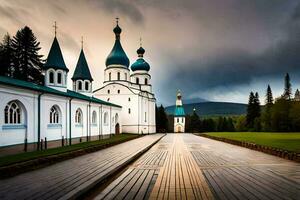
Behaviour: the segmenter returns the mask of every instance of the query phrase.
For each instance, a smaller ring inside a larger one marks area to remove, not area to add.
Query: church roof
[[[120,36],[122,29],[117,25],[113,31],[114,31],[116,38],[115,43],[111,51],[106,60],[106,66],[113,65],[113,64],[118,65],[125,65],[123,66],[129,67],[130,62],[125,52],[122,47],[120,40]]]
[[[31,90],[40,92],[45,93],[57,95],[67,97],[78,99],[86,101],[100,104],[110,106],[117,107],[121,108],[121,106],[108,102],[102,100],[94,97],[90,97],[74,91],[68,90],[66,91],[68,92],[63,92],[46,86],[40,85],[30,82],[20,80],[2,76],[0,76],[0,84],[3,84],[21,88]]]
[[[93,79],[90,72],[89,67],[87,63],[83,49],[81,49],[80,55],[78,61],[73,75],[72,80],[79,80],[77,79],[84,80],[88,80],[93,81]]]
[[[60,69],[64,70],[69,71],[65,64],[62,54],[57,38],[55,37],[54,39],[48,55],[46,62],[44,66],[44,69],[54,68],[55,69]]]
[[[185,116],[185,114],[183,106],[176,106],[175,109],[174,116],[179,116],[177,117],[181,116]]]
[[[150,65],[143,59],[143,55],[145,52],[144,48],[140,47],[137,51],[139,58],[131,65],[131,69],[132,71],[141,70],[149,71],[150,69]]]

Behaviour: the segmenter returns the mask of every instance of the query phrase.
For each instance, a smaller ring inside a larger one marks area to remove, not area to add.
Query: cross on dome
[[[56,21],[54,21],[54,26],[53,24],[55,36],[56,38],[57,33],[57,29],[58,29]]]

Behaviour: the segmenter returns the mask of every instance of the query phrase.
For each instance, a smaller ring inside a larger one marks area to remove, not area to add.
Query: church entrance
[[[181,127],[182,126],[178,126],[178,133],[181,133],[182,132]]]
[[[178,125],[176,126],[174,131],[176,132],[174,133],[182,133],[183,131],[183,127],[180,125]]]
[[[120,134],[120,126],[118,122],[115,126],[115,134]]]

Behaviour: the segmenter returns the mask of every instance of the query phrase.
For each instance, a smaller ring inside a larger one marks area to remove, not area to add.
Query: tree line
[[[249,131],[264,131],[287,132],[300,131],[300,108],[299,89],[296,90],[294,98],[292,96],[292,87],[290,77],[288,73],[286,73],[284,81],[284,91],[282,95],[274,100],[272,92],[270,85],[269,84],[266,91],[265,100],[265,105],[260,107],[260,103],[255,94],[253,98],[253,92],[250,93],[249,97],[249,101],[247,109],[247,113],[246,118],[240,117],[238,127],[238,129]]]
[[[232,117],[223,117],[205,118],[201,119],[198,115],[194,109],[192,115],[186,115],[185,118],[185,128],[186,132],[217,132],[215,131],[223,132],[227,132],[225,131],[231,132],[235,131],[234,120]],[[174,130],[174,116],[172,115],[167,115],[163,106],[162,104],[160,107],[156,107],[156,126],[157,132],[173,132]]]
[[[253,131],[260,132],[258,131],[275,132],[291,132],[300,131],[300,91],[297,89],[293,98],[292,93],[292,86],[289,74],[287,73],[284,79],[284,91],[282,95],[274,100],[270,84],[267,87],[265,97],[265,105],[261,105],[258,92],[250,91],[246,115],[226,117],[213,117],[201,119],[194,110],[192,114],[185,116],[185,126],[186,132],[218,132],[249,131]],[[163,106],[161,105],[158,110],[156,118],[157,122],[157,131],[162,132],[173,132],[174,116],[166,114]]]
[[[27,26],[17,31],[16,34],[12,37],[7,33],[3,38],[2,42],[0,44],[0,76],[5,76],[27,81],[33,82],[38,84],[42,84],[44,79],[42,73],[42,68],[44,61],[42,58],[44,56],[39,54],[40,46],[40,42],[38,42],[32,30]]]

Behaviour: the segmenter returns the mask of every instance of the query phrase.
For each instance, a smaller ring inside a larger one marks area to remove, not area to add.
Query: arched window
[[[128,99],[129,103],[131,100],[129,97]]]
[[[184,122],[184,118],[182,118],[182,124]]]
[[[136,78],[136,84],[139,84],[139,78]]]
[[[120,94],[120,90],[118,90],[117,93]]]
[[[118,72],[117,75],[117,80],[120,80],[120,72]]]
[[[49,72],[49,83],[54,83],[54,72],[50,71],[52,72]]]
[[[60,123],[59,109],[55,106],[52,106],[50,110],[50,116],[49,114],[50,119],[50,121],[49,119],[50,124],[56,124]]]
[[[129,115],[131,113],[131,109],[129,107],[128,111]]]
[[[104,125],[108,125],[108,113],[106,111],[104,114]]]
[[[21,109],[19,105],[18,106],[17,102],[13,101],[11,102],[10,102],[6,105],[5,110],[5,124],[21,124]]]
[[[144,117],[144,121],[147,122],[147,113],[145,111],[144,115],[145,113]]]
[[[109,103],[110,99],[110,98],[108,98],[107,100]]]
[[[110,90],[107,90],[107,93],[110,94]]]
[[[145,85],[148,85],[148,80],[149,79],[145,78]]]
[[[87,82],[85,82],[85,90],[88,91],[89,91],[89,83]]]
[[[125,73],[125,79],[127,82],[127,73]]]
[[[109,81],[111,81],[111,72],[109,72]]]
[[[79,107],[76,111],[75,116],[75,123],[81,125],[82,124],[83,116],[82,112],[80,108]]]
[[[177,118],[177,123],[179,123],[179,118]]]
[[[62,84],[62,75],[59,71],[57,74],[57,82],[58,84]]]
[[[96,111],[93,111],[92,116],[92,124],[97,124],[97,115]]]
[[[82,82],[80,81],[78,81],[78,90],[82,90]]]

